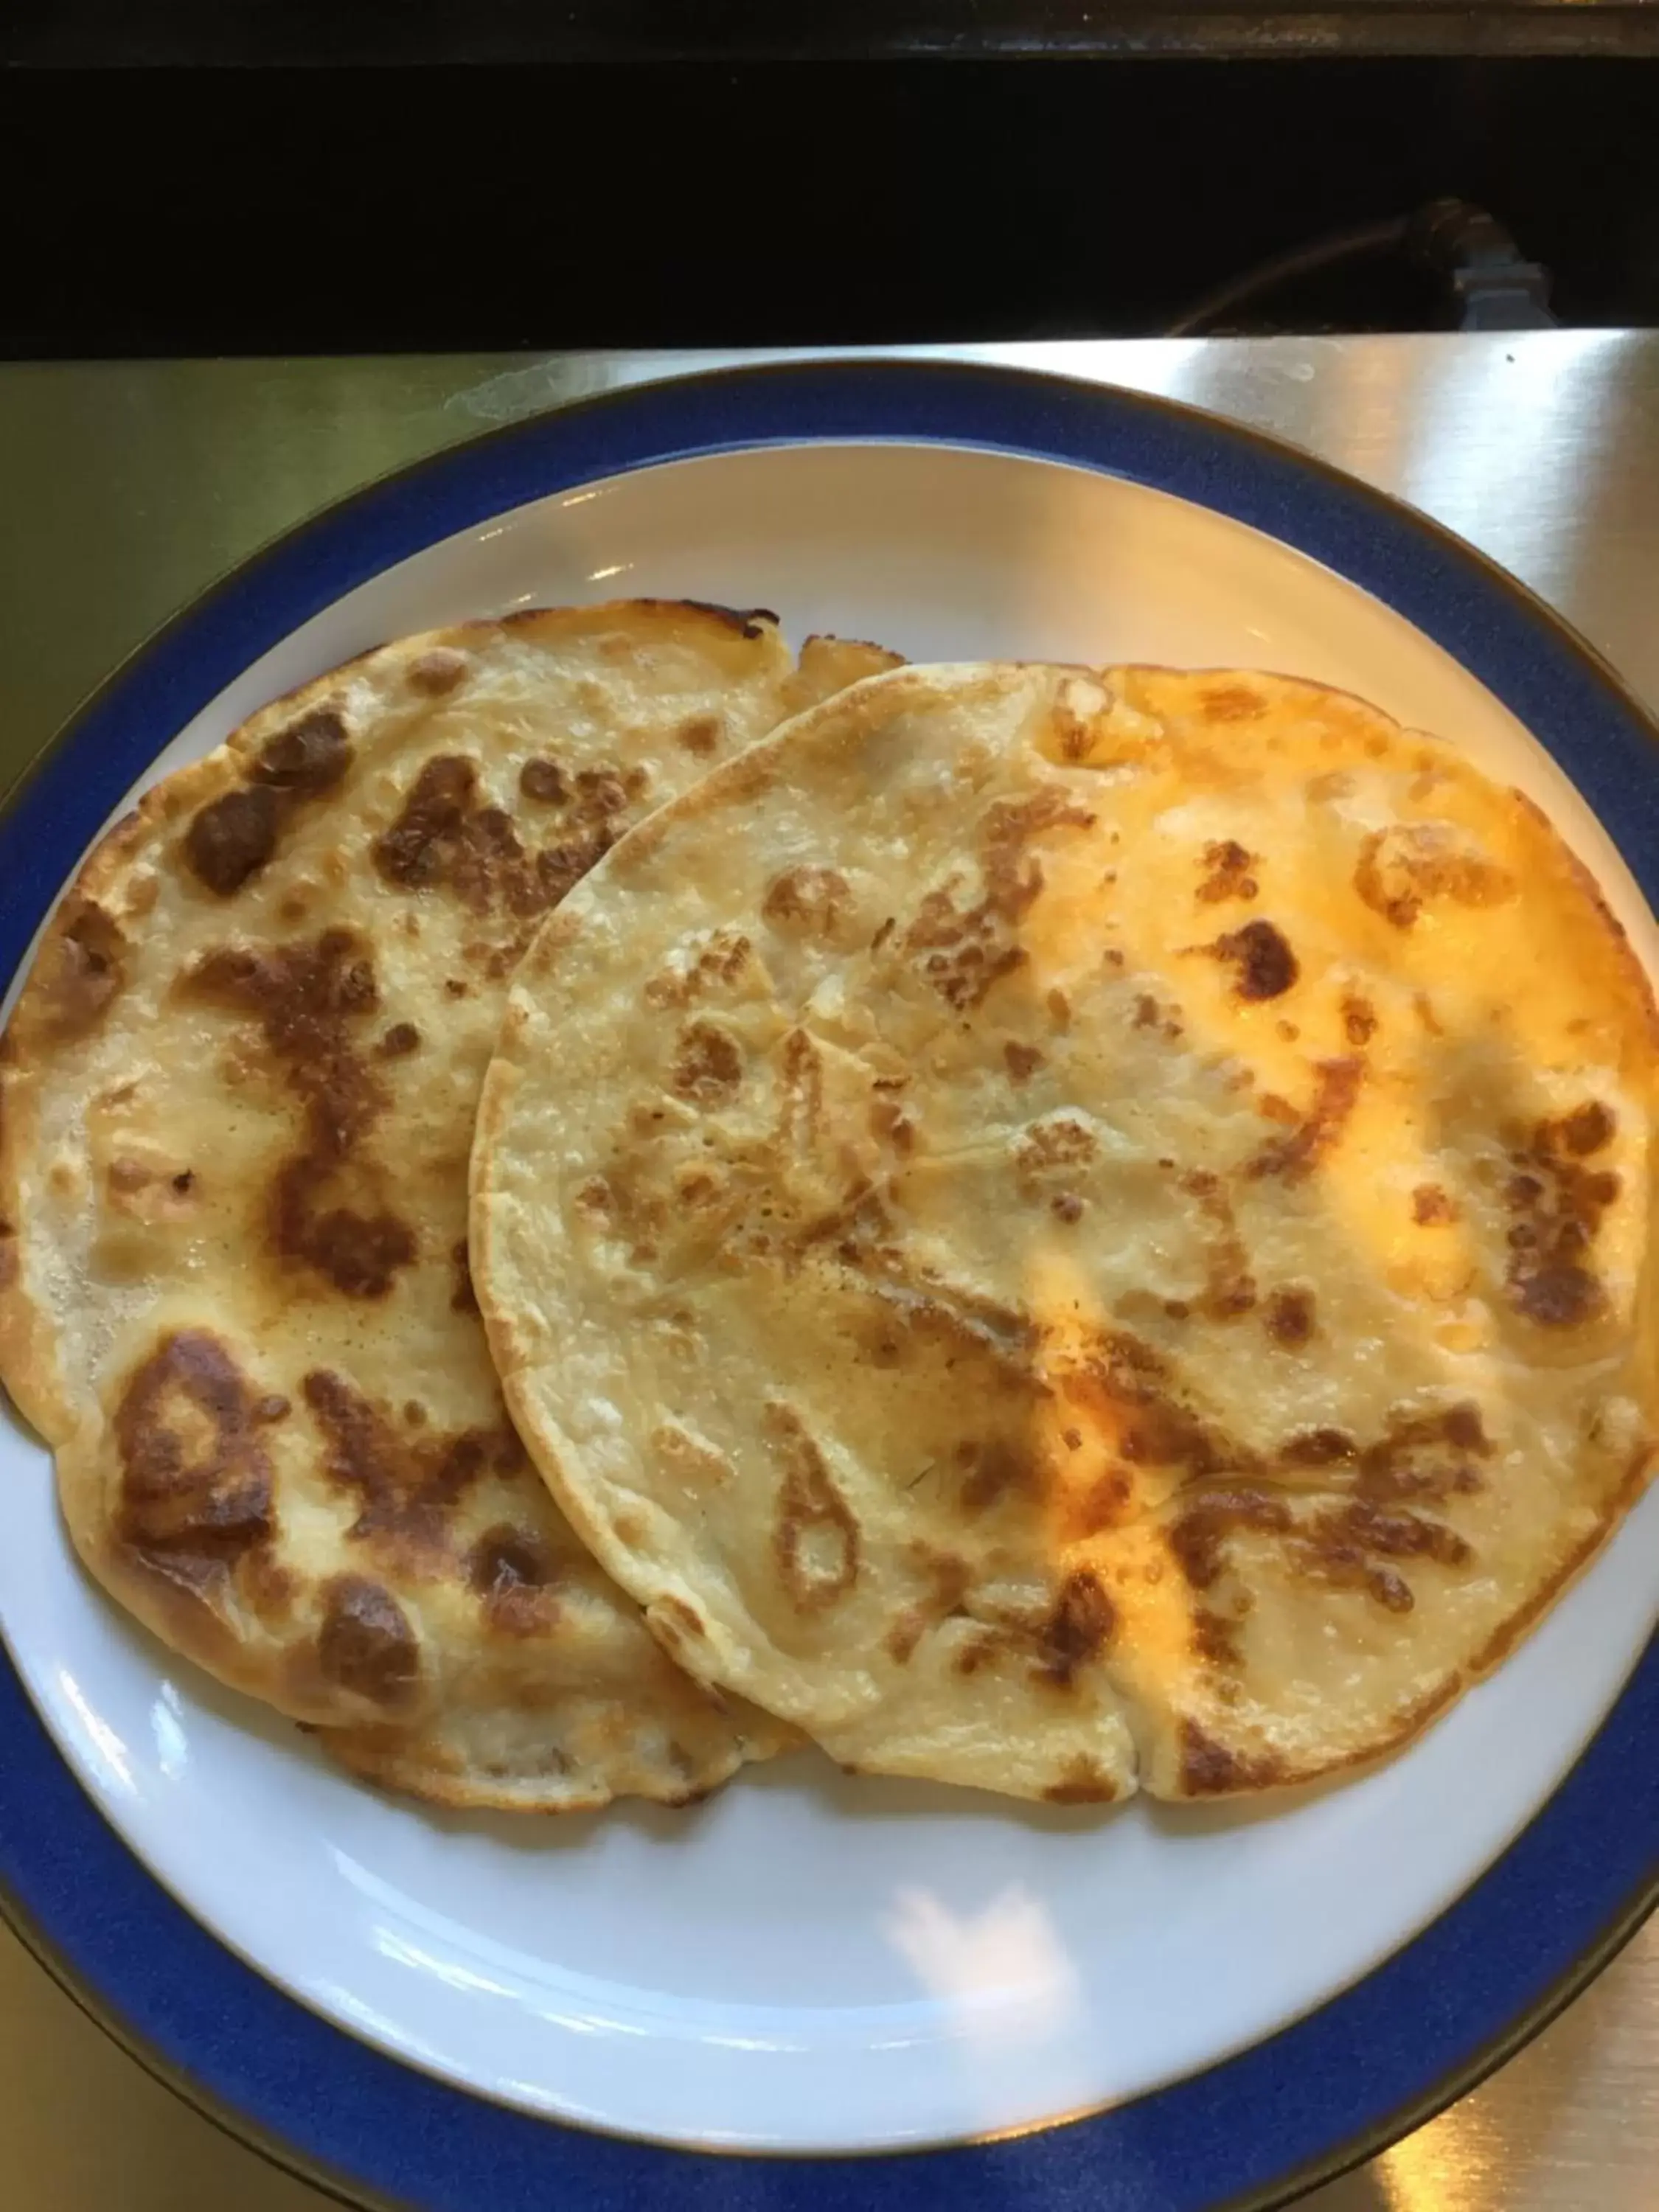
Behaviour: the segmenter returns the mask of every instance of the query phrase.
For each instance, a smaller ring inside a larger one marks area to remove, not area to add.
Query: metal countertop
[[[574,397],[730,357],[637,355],[0,366],[0,784],[8,783],[94,682],[180,602],[271,535],[358,483],[477,431]],[[1418,505],[1475,542],[1559,608],[1659,708],[1659,334],[1554,331],[1539,334],[1128,342],[919,349],[1020,363],[1167,393],[1280,434]],[[1656,1921],[1561,2019],[1482,2089],[1359,2172],[1307,2198],[1308,2212],[1659,2212],[1659,1921]],[[0,1931],[0,2197],[18,2212],[313,2212],[326,2201],[230,2142],[142,2074],[64,1999],[9,1936]]]

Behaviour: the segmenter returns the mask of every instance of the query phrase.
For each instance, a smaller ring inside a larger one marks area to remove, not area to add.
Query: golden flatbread
[[[814,640],[795,668],[771,616],[643,601],[470,623],[378,649],[258,714],[215,753],[161,783],[93,854],[51,924],[5,1039],[0,1200],[0,1367],[16,1401],[53,1446],[68,1527],[93,1573],[174,1650],[327,1735],[330,1748],[359,1772],[447,1802],[543,1808],[596,1805],[621,1792],[682,1801],[779,1746],[785,1731],[684,1678],[574,1539],[530,1468],[501,1401],[467,1272],[466,1170],[475,1105],[513,964],[541,919],[631,822],[836,684],[893,661],[878,650]]]
[[[1502,1655],[1600,1542],[1645,1479],[1652,1455],[1654,1004],[1647,980],[1589,879],[1533,805],[1351,696],[1258,673],[991,665],[904,670],[856,685],[720,771],[629,836],[548,923],[520,969],[485,1090],[473,1163],[473,1259],[495,1355],[518,1426],[574,1523],[684,1665],[808,1730],[845,1763],[1064,1801],[1247,1791],[1319,1775],[1401,1743]]]

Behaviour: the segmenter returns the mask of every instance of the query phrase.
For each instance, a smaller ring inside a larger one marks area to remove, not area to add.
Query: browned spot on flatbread
[[[1316,1302],[1313,1291],[1300,1288],[1280,1288],[1269,1295],[1262,1318],[1268,1334],[1278,1346],[1287,1350],[1301,1349],[1310,1340],[1315,1330]]]
[[[724,927],[712,933],[691,961],[666,966],[647,981],[643,994],[648,1005],[658,1008],[680,1006],[736,982],[749,965],[752,949],[749,936]]]
[[[1350,995],[1343,999],[1341,1011],[1346,1042],[1356,1048],[1362,1048],[1370,1042],[1377,1027],[1377,1018],[1370,1003],[1360,996]]]
[[[1011,1040],[1004,1044],[1003,1053],[1010,1079],[1017,1085],[1023,1085],[1037,1069],[1045,1064],[1045,1054],[1036,1047]]]
[[[574,1209],[593,1226],[629,1240],[634,1260],[641,1264],[656,1257],[656,1236],[666,1224],[667,1210],[664,1200],[645,1187],[626,1163],[619,1162],[608,1175],[587,1177],[574,1194]]]
[[[930,1362],[945,1376],[955,1374],[957,1390],[970,1389],[987,1404],[994,1398],[1023,1401],[1046,1393],[1046,1386],[1035,1370],[1033,1355],[1041,1333],[1030,1316],[969,1291],[886,1279],[872,1271],[864,1285],[896,1340],[897,1362]],[[884,1232],[878,1212],[872,1225],[878,1236]]]
[[[319,708],[303,715],[264,741],[247,773],[250,781],[294,794],[316,795],[341,781],[350,764],[352,755],[343,717],[334,708]]]
[[[198,882],[217,896],[230,897],[268,863],[276,848],[283,828],[297,807],[330,790],[345,775],[352,757],[343,720],[337,710],[323,708],[307,714],[267,738],[245,772],[247,782],[200,807],[191,818],[181,844],[185,864]]]
[[[717,1489],[731,1482],[733,1472],[729,1462],[711,1446],[700,1442],[676,1424],[665,1422],[652,1432],[652,1448],[659,1462],[683,1491],[691,1493]]]
[[[501,908],[520,919],[533,918],[554,905],[605,854],[620,833],[617,818],[645,792],[645,772],[591,769],[577,774],[559,820],[559,840],[533,853],[526,851],[510,815],[503,808],[480,802],[478,764],[468,756],[444,755],[428,759],[406,797],[398,818],[373,846],[374,864],[384,880],[404,890],[447,890],[474,915]]]
[[[915,1147],[915,1127],[896,1100],[879,1096],[872,1101],[869,1111],[869,1121],[872,1133],[879,1141],[888,1145],[901,1157],[908,1156]]]
[[[443,696],[456,689],[466,670],[466,656],[451,648],[434,647],[418,656],[410,665],[407,678],[412,688],[428,696]]]
[[[1083,1491],[1072,1492],[1066,1500],[1060,1521],[1066,1540],[1080,1542],[1124,1524],[1136,1510],[1136,1486],[1129,1468],[1115,1465],[1097,1476]]]
[[[966,1471],[959,1494],[961,1507],[969,1516],[978,1516],[1011,1498],[1031,1498],[1041,1491],[1041,1472],[1031,1447],[1023,1442],[1012,1442],[1005,1437],[994,1437],[982,1442],[966,1442],[957,1449],[957,1462]]]
[[[1247,902],[1258,895],[1259,884],[1253,871],[1258,865],[1258,858],[1237,841],[1230,839],[1210,842],[1204,849],[1202,862],[1206,873],[1194,893],[1199,902],[1213,903],[1233,901]]]
[[[1085,1755],[1080,1753],[1069,1761],[1056,1781],[1046,1787],[1042,1794],[1046,1801],[1061,1805],[1104,1804],[1115,1802],[1118,1795],[1117,1784],[1103,1768]]]
[[[1289,1182],[1297,1182],[1312,1171],[1321,1157],[1335,1145],[1358,1097],[1364,1076],[1364,1062],[1356,1057],[1321,1062],[1316,1068],[1316,1094],[1306,1115],[1284,1136],[1272,1140],[1249,1162],[1247,1172],[1251,1177],[1276,1176]]]
[[[565,777],[558,764],[550,758],[538,757],[526,762],[520,770],[519,788],[526,798],[538,804],[554,805],[564,803],[569,796]]]
[[[490,1627],[510,1638],[544,1633],[552,1622],[558,1603],[553,1589],[557,1570],[550,1548],[541,1535],[511,1524],[499,1524],[478,1537],[469,1552],[466,1565],[468,1583],[479,1598]]]
[[[1411,1610],[1414,1602],[1410,1586],[1391,1561],[1425,1559],[1446,1567],[1467,1566],[1474,1557],[1468,1542],[1448,1527],[1404,1508],[1385,1508],[1365,1498],[1354,1498],[1321,1512],[1298,1530],[1289,1553],[1294,1564],[1312,1578],[1334,1587],[1361,1591],[1387,1611],[1403,1613]]]
[[[1293,1468],[1318,1468],[1339,1464],[1355,1459],[1359,1449],[1352,1435],[1334,1427],[1323,1426],[1295,1433],[1280,1448],[1279,1457],[1285,1466]]]
[[[1028,957],[1022,947],[1007,945],[988,954],[981,945],[970,943],[956,952],[933,951],[923,962],[924,972],[944,1000],[957,1012],[969,1012],[979,1006],[996,983],[1026,963]]]
[[[1424,1183],[1414,1188],[1412,1194],[1413,1223],[1425,1226],[1443,1226],[1455,1223],[1459,1218],[1458,1208],[1442,1186]]]
[[[761,909],[765,919],[775,926],[811,938],[827,941],[832,939],[851,902],[851,890],[846,878],[835,869],[801,864],[775,877],[767,889]]]
[[[276,849],[279,830],[285,811],[283,794],[272,787],[259,786],[235,789],[207,804],[193,817],[183,841],[185,861],[198,880],[217,896],[228,898],[267,864]]]
[[[1072,800],[1063,788],[1046,787],[1022,800],[1003,799],[994,802],[985,819],[982,850],[986,904],[1005,921],[1016,923],[1029,913],[1041,892],[1045,879],[1038,858],[1026,854],[1026,847],[1036,836],[1062,828],[1089,829],[1097,819],[1092,811]]]
[[[1184,1499],[1168,1534],[1169,1547],[1189,1587],[1200,1593],[1212,1589],[1224,1571],[1231,1540],[1241,1534],[1275,1539],[1285,1566],[1310,1582],[1362,1593],[1387,1611],[1401,1613],[1413,1608],[1412,1591],[1394,1562],[1422,1559],[1449,1567],[1467,1565],[1474,1557],[1466,1541],[1449,1528],[1404,1507],[1385,1505],[1367,1496],[1352,1496],[1297,1516],[1288,1498],[1251,1485],[1241,1484],[1200,1492]]]
[[[1080,1668],[1098,1656],[1111,1641],[1117,1625],[1116,1608],[1097,1576],[1088,1569],[1076,1569],[1066,1577],[1039,1631],[1040,1657],[1037,1672],[1046,1680],[1062,1688],[1069,1686]]]
[[[1248,1447],[1195,1412],[1184,1400],[1171,1366],[1152,1347],[1127,1330],[1100,1334],[1083,1366],[1064,1377],[1060,1389],[1069,1400],[1092,1413],[1105,1434],[1115,1437],[1118,1455],[1129,1465],[1177,1468],[1190,1480],[1252,1469],[1257,1457]]]
[[[1243,925],[1240,930],[1224,934],[1209,949],[1234,969],[1234,990],[1238,998],[1248,1002],[1261,1002],[1281,996],[1294,986],[1301,970],[1288,941],[1273,922],[1259,917]]]
[[[705,758],[712,755],[718,747],[722,732],[720,719],[711,713],[689,716],[676,731],[676,740],[683,749],[695,757]]]
[[[693,1607],[671,1594],[655,1601],[652,1608],[653,1618],[671,1622],[676,1635],[700,1640],[707,1634],[705,1623]]]
[[[1015,1156],[1019,1167],[1026,1175],[1037,1176],[1050,1169],[1082,1165],[1093,1158],[1097,1150],[1097,1139],[1083,1121],[1071,1115],[1060,1115],[1029,1124],[1015,1142]]]
[[[778,1492],[773,1534],[773,1554],[786,1591],[797,1610],[809,1614],[835,1605],[855,1583],[860,1566],[860,1532],[856,1519],[831,1479],[820,1450],[793,1410],[774,1402],[766,1408],[766,1425],[782,1460],[783,1474]]]
[[[729,1032],[710,1022],[700,1019],[689,1024],[680,1033],[671,1081],[677,1095],[706,1109],[726,1104],[735,1097],[743,1079],[743,1060],[738,1043]],[[793,1031],[792,1039],[802,1034]]]
[[[1355,871],[1354,889],[1361,900],[1399,930],[1411,929],[1426,904],[1441,900],[1471,908],[1490,907],[1516,896],[1517,884],[1508,870],[1461,846],[1450,824],[1404,823],[1370,834],[1363,842]]]
[[[1266,702],[1260,693],[1244,684],[1223,684],[1207,687],[1200,694],[1200,708],[1204,720],[1217,722],[1229,722],[1259,717],[1264,711]]]
[[[649,788],[650,773],[642,764],[636,764],[624,770],[605,766],[587,767],[575,772],[572,806],[577,818],[584,822],[600,822],[623,812],[645,797]]]
[[[920,956],[924,976],[953,1010],[967,1013],[980,1006],[995,983],[1026,963],[1028,956],[1013,934],[1040,895],[1045,880],[1040,860],[1025,849],[1036,836],[1060,828],[1092,828],[1097,817],[1059,788],[1043,788],[1026,799],[994,801],[981,823],[982,896],[970,906],[959,908],[951,887],[939,888],[925,895],[902,939],[905,951]]]
[[[1605,1291],[1594,1275],[1577,1262],[1554,1260],[1522,1279],[1516,1300],[1518,1309],[1530,1320],[1543,1327],[1567,1328],[1581,1326],[1599,1316],[1605,1308]]]
[[[1589,1263],[1603,1213],[1618,1198],[1621,1186],[1617,1172],[1582,1164],[1610,1141],[1617,1124],[1609,1109],[1593,1100],[1558,1121],[1540,1121],[1524,1147],[1510,1154],[1511,1173],[1503,1195],[1515,1218],[1508,1234],[1507,1288],[1518,1312],[1540,1327],[1565,1328],[1581,1326],[1601,1317],[1607,1307],[1606,1289]]]
[[[509,817],[500,808],[477,805],[478,770],[475,761],[461,756],[440,756],[425,761],[392,826],[374,841],[374,866],[386,881],[407,890],[450,884],[474,911],[486,910],[502,876],[511,870],[516,878],[524,854]]]
[[[113,1431],[122,1473],[114,1530],[118,1542],[150,1571],[196,1597],[212,1598],[246,1556],[268,1545],[274,1531],[270,1460],[259,1437],[255,1397],[245,1375],[222,1342],[205,1330],[182,1330],[167,1335],[128,1378],[113,1417]]]
[[[1554,1138],[1563,1150],[1575,1158],[1587,1157],[1605,1147],[1616,1133],[1616,1116],[1602,1102],[1590,1101],[1579,1107],[1553,1127]]]
[[[1224,1322],[1250,1310],[1256,1304],[1257,1288],[1246,1247],[1238,1233],[1231,1202],[1221,1178],[1210,1170],[1191,1170],[1181,1179],[1181,1188],[1195,1200],[1214,1231],[1206,1249],[1206,1279],[1201,1296],[1194,1302],[1206,1318]]]
[[[302,1103],[304,1146],[278,1170],[270,1206],[270,1234],[279,1258],[313,1268],[348,1297],[375,1297],[386,1294],[398,1270],[413,1262],[418,1248],[413,1229],[381,1202],[371,1211],[340,1200],[367,1188],[376,1196],[390,1178],[364,1158],[363,1144],[388,1101],[382,1084],[357,1050],[352,1033],[379,1006],[379,992],[365,945],[353,932],[333,928],[313,941],[279,946],[265,952],[230,947],[205,955],[183,980],[189,993],[258,1019],[284,1085]]]
[[[1240,1624],[1236,1619],[1200,1606],[1193,1614],[1190,1643],[1194,1656],[1208,1667],[1224,1671],[1236,1670],[1242,1662],[1238,1638]]]
[[[1169,1547],[1188,1584],[1197,1592],[1212,1589],[1222,1572],[1228,1539],[1238,1530],[1285,1536],[1292,1529],[1292,1513],[1287,1500],[1269,1491],[1243,1484],[1200,1492],[1181,1509],[1168,1534]]]
[[[981,1667],[995,1662],[1011,1652],[1020,1650],[1028,1638],[1018,1624],[981,1631],[957,1651],[951,1662],[953,1672],[964,1678],[973,1676]]]
[[[903,1610],[883,1638],[883,1648],[896,1665],[906,1665],[930,1625],[930,1616],[921,1607],[912,1607]]]
[[[401,1432],[389,1413],[337,1372],[316,1369],[304,1377],[301,1391],[325,1446],[321,1471],[358,1502],[357,1517],[348,1533],[351,1538],[401,1541],[427,1551],[443,1547],[446,1519],[459,1499],[484,1476],[518,1474],[528,1466],[520,1443],[506,1419],[495,1428],[473,1427],[452,1435],[434,1434],[424,1428]]]
[[[1266,1789],[1290,1778],[1285,1763],[1271,1752],[1243,1753],[1220,1744],[1190,1718],[1182,1720],[1180,1729],[1180,1782],[1183,1794],[1193,1798]]]
[[[418,1681],[421,1669],[419,1643],[404,1610],[386,1586],[368,1577],[341,1573],[324,1585],[324,1613],[318,1639],[318,1662],[324,1679],[336,1686],[380,1707],[392,1709],[406,1702]]]
[[[1493,1453],[1479,1408],[1472,1401],[1463,1401],[1429,1413],[1401,1409],[1389,1416],[1381,1436],[1364,1444],[1345,1431],[1326,1426],[1298,1432],[1287,1438],[1276,1456],[1285,1468],[1297,1469],[1344,1468],[1361,1495],[1379,1502],[1437,1498],[1478,1491],[1483,1483],[1478,1463]]]
[[[404,1022],[390,1026],[380,1039],[378,1049],[381,1056],[388,1058],[404,1057],[417,1048],[421,1042],[420,1032],[414,1024]]]
[[[64,921],[46,938],[40,981],[30,994],[28,1003],[49,1037],[73,1042],[92,1033],[125,984],[129,946],[112,915],[94,900],[71,896],[65,908]]]

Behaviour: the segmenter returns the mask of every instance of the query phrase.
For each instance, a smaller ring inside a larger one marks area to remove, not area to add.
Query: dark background
[[[1554,312],[1570,323],[1659,323],[1659,61],[1642,58],[1049,59],[475,64],[467,67],[60,67],[40,9],[27,65],[0,68],[0,356],[884,341],[1158,332],[1218,279],[1333,228],[1400,214],[1448,192],[1488,207],[1553,276]],[[1425,327],[1447,319],[1445,296],[1403,262],[1382,258],[1277,295],[1233,327]]]

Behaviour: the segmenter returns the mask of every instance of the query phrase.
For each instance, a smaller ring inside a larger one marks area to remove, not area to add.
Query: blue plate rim
[[[1104,2212],[1265,2212],[1361,2161],[1471,2087],[1571,2001],[1659,1903],[1659,1636],[1655,1636],[1590,1744],[1540,1812],[1480,1880],[1399,1953],[1319,2009],[1234,2057],[1120,2107],[996,2142],[820,2159],[686,2152],[584,2131],[496,2106],[400,2064],[278,1992],[195,1923],[117,1838],[57,1751],[9,1662],[0,1668],[0,1913],[70,1996],[143,2065],[221,2127],[339,2202],[371,2208],[471,2205],[487,2190],[501,2212],[541,2204],[556,2187],[584,2212],[719,2193],[723,2212],[917,2208],[949,2185],[964,2212],[991,2212],[1017,2195]],[[527,501],[665,461],[758,447],[856,438],[981,447],[1113,474],[1197,501],[1312,556],[1406,616],[1491,689],[1558,758],[1605,823],[1650,902],[1659,904],[1659,730],[1623,682],[1557,614],[1475,550],[1417,512],[1268,434],[1158,396],[975,363],[860,359],[762,366],[634,386],[485,434],[380,480],[296,526],[211,586],[137,650],[72,718],[0,805],[0,974],[9,974],[107,810],[174,732],[269,646],[367,577],[440,539]]]

